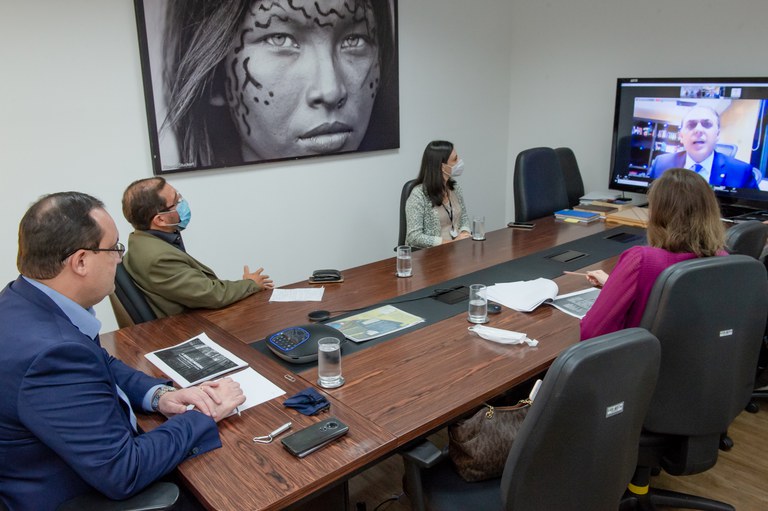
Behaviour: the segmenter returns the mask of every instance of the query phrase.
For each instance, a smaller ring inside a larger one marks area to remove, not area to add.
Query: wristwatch
[[[176,390],[173,386],[162,386],[157,389],[153,395],[151,402],[151,407],[153,411],[158,411],[159,402],[160,398],[165,394],[169,392],[172,392]]]

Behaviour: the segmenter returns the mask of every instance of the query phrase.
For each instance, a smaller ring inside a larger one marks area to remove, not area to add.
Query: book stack
[[[647,228],[648,220],[648,208],[632,207],[606,216],[606,220],[607,222],[640,227]]]
[[[579,211],[584,211],[598,214],[602,217],[605,218],[607,214],[618,212],[620,210],[616,207],[612,206],[608,206],[593,204],[583,204],[583,203],[573,207],[573,209]]]
[[[599,213],[584,211],[580,211],[572,209],[566,209],[555,212],[556,219],[572,223],[589,224],[602,218]]]

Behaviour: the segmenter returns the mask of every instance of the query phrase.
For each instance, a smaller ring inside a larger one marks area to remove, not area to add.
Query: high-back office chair
[[[149,305],[145,296],[142,291],[138,288],[132,278],[121,262],[116,267],[115,282],[115,294],[123,307],[130,317],[134,324],[140,323],[153,320],[157,318],[154,312]]]
[[[416,179],[413,179],[406,182],[402,188],[400,200],[400,218],[398,241],[398,246],[405,245],[405,241],[407,228],[405,210],[407,200],[416,184]]]
[[[175,484],[167,482],[156,482],[146,488],[136,495],[128,499],[119,501],[111,500],[99,493],[95,492],[79,496],[69,500],[58,507],[57,511],[173,511],[179,502],[180,490]],[[0,499],[0,511],[9,511],[4,503]]]
[[[667,268],[658,278],[649,297],[641,324],[659,339],[661,346],[661,366],[658,381],[641,436],[638,466],[620,509],[654,509],[654,504],[688,509],[733,510],[729,505],[701,497],[649,488],[650,474],[654,469],[662,468],[671,475],[686,475],[705,471],[716,464],[721,435],[745,406],[752,391],[758,352],[763,334],[768,306],[768,281],[765,270],[755,259],[742,255],[690,259]]]
[[[584,187],[582,178],[575,155],[571,149],[567,147],[560,147],[555,149],[564,178],[569,207],[574,207],[580,203],[580,199],[584,194]]]
[[[768,239],[768,226],[757,220],[752,220],[734,225],[726,230],[726,250],[732,254],[743,254],[758,259],[765,247],[766,240]]]
[[[516,158],[513,180],[513,191],[515,210],[515,221],[524,222],[550,215],[559,210],[569,207],[565,181],[555,149],[544,147],[539,147],[521,151]]]
[[[433,456],[438,449],[430,443],[422,444],[405,454],[407,486],[415,510],[432,509],[466,509],[531,511],[552,510],[590,511],[617,508],[625,487],[631,476],[637,459],[637,441],[658,374],[660,348],[657,340],[646,330],[634,328],[591,339],[572,346],[561,353],[550,368],[509,453],[501,479],[468,483],[459,477],[448,462],[439,462],[447,456]]]
[[[109,499],[101,494],[95,492],[77,497],[61,505],[56,511],[171,511],[177,508],[179,501],[180,491],[177,485],[167,482],[156,482],[129,499],[117,501]]]

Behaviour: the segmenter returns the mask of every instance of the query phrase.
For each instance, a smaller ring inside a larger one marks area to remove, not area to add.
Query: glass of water
[[[485,216],[474,216],[472,223],[472,239],[477,241],[481,241],[486,239],[485,228]]]
[[[341,356],[340,339],[332,337],[325,337],[318,340],[318,385],[324,388],[337,388],[344,384],[344,379],[341,373]]]
[[[472,323],[482,324],[488,322],[487,311],[487,305],[486,286],[482,284],[473,284],[469,286],[469,290],[468,321]]]
[[[397,260],[396,273],[398,277],[408,277],[412,276],[412,262],[411,247],[406,245],[397,247]]]

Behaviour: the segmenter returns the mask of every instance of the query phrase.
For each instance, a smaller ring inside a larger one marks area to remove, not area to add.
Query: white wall
[[[265,267],[280,286],[305,278],[317,267],[345,268],[392,256],[397,234],[399,196],[402,183],[416,175],[423,147],[430,139],[445,138],[454,141],[467,166],[462,182],[470,213],[485,214],[488,229],[501,227],[506,221],[509,100],[512,5],[505,0],[476,0],[469,11],[460,0],[400,0],[401,149],[397,150],[173,175],[170,180],[190,202],[194,216],[184,240],[191,253],[214,268],[221,278],[240,278],[243,264]],[[15,279],[17,223],[30,203],[42,194],[64,190],[80,190],[101,198],[115,218],[124,241],[131,229],[120,213],[121,192],[132,180],[152,175],[133,4],[131,0],[35,0],[30,2],[0,1],[0,202],[3,206],[0,230],[0,283]],[[106,300],[96,308],[105,332],[117,327]]]
[[[765,26],[768,15],[768,3],[763,0],[731,0],[726,2],[710,0],[543,0],[539,2],[515,0],[509,29],[512,35],[509,151],[510,189],[515,156],[523,149],[538,146],[569,146],[574,150],[588,189],[607,189],[616,84],[616,79],[622,77],[751,77],[768,75],[768,37]],[[514,210],[511,197],[507,205],[507,215],[512,218]]]

